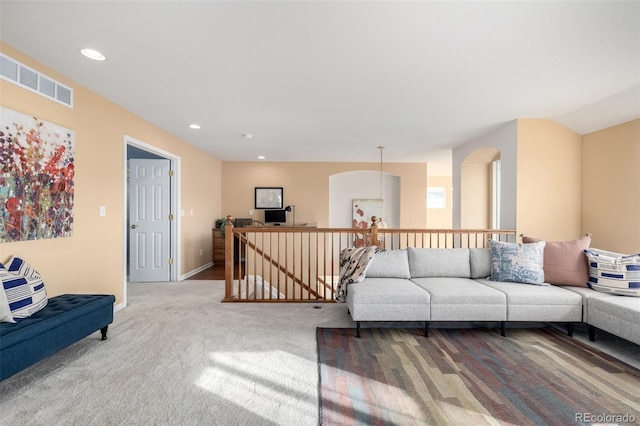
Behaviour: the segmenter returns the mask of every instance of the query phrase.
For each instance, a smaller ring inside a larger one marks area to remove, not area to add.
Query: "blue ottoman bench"
[[[21,320],[16,323],[0,323],[0,381],[5,379],[68,346],[101,329],[102,340],[106,340],[108,325],[113,322],[113,316],[115,297],[111,295],[64,294],[49,299],[46,307],[27,318]]]

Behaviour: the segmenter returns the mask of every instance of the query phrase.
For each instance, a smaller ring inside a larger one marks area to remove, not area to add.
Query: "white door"
[[[165,159],[130,159],[129,164],[129,242],[130,246],[129,261],[129,282],[170,281],[170,161]]]

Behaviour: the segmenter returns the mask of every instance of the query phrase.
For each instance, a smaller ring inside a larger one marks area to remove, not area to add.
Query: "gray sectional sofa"
[[[366,271],[364,280],[347,286],[346,302],[351,318],[356,322],[358,338],[361,322],[407,321],[425,322],[425,335],[428,336],[430,322],[480,322],[499,323],[504,337],[508,325],[520,322],[551,322],[566,323],[571,336],[574,323],[584,322],[590,325],[591,339],[595,336],[596,327],[640,345],[640,298],[601,293],[590,288],[491,281],[491,252],[490,248],[452,249],[409,248],[381,251],[373,257]]]
[[[640,345],[640,297],[634,297],[617,295],[608,293],[602,293],[589,288],[579,287],[562,287],[565,289],[581,295],[583,302],[583,322],[589,325],[590,340],[595,340],[595,335],[597,328],[637,344]]]

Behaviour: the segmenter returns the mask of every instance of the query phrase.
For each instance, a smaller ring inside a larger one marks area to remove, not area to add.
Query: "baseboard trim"
[[[215,264],[212,262],[208,262],[208,263],[200,267],[186,273],[180,276],[179,279],[181,281],[186,279],[213,266]]]

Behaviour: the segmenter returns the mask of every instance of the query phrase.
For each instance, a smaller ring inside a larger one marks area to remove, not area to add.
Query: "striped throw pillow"
[[[22,259],[17,257],[13,257],[6,266],[0,263],[0,277],[9,305],[13,319],[18,320],[29,317],[45,307],[48,302],[46,290],[42,279],[39,273]]]
[[[627,255],[596,249],[586,249],[584,251],[589,261],[589,280],[588,284],[590,288],[601,292],[640,297],[640,253],[637,254]]]

